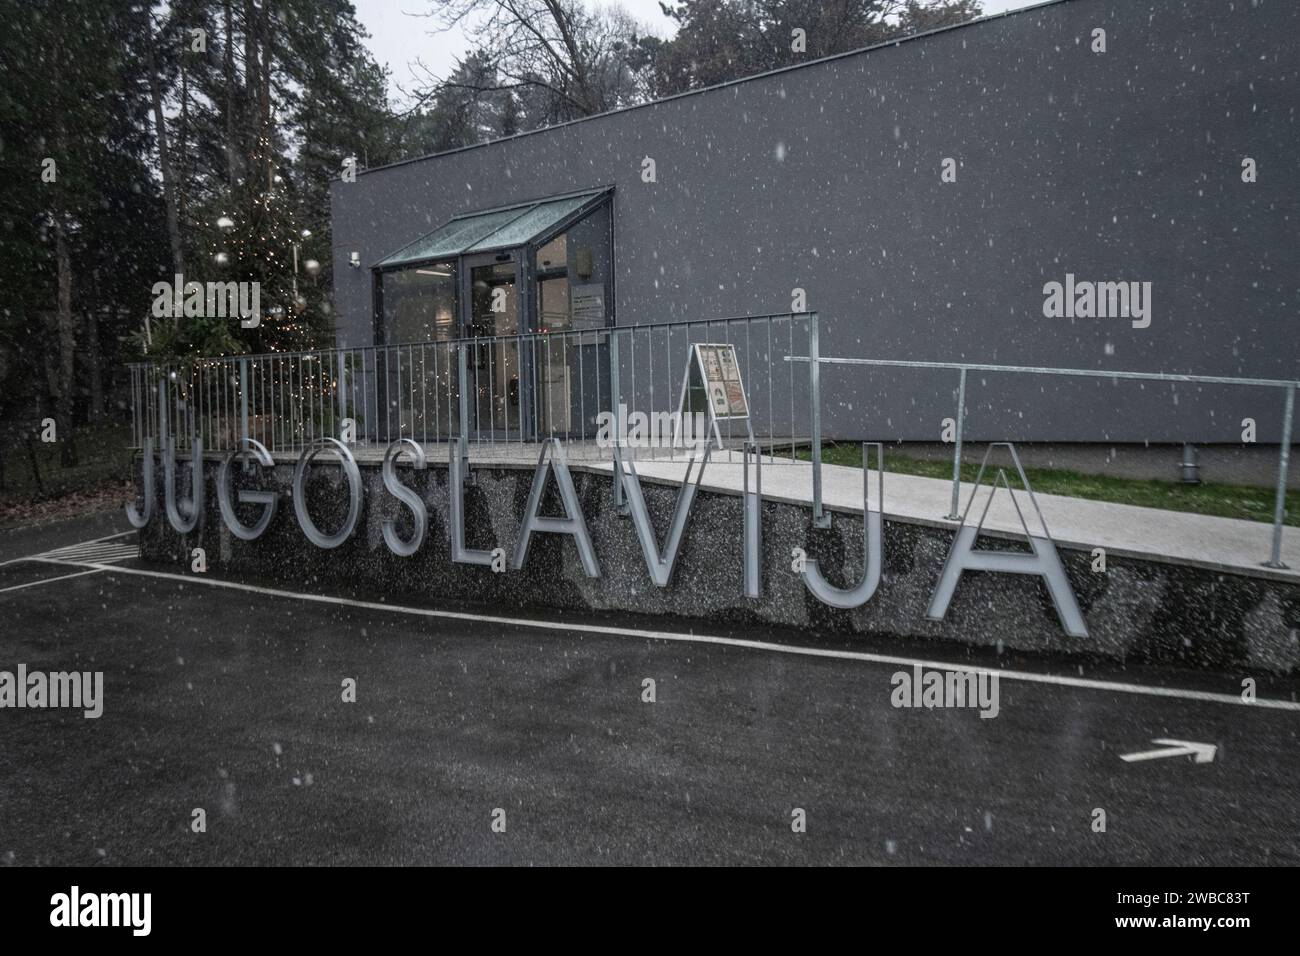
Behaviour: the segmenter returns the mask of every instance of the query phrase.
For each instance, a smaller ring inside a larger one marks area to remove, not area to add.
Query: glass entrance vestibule
[[[595,416],[609,387],[608,336],[599,331],[613,325],[611,191],[603,188],[457,216],[429,234],[378,261],[373,267],[376,351],[374,374],[384,379],[391,407],[374,409],[376,421],[357,425],[364,433],[384,442],[400,437],[442,441],[457,434],[462,374],[467,391],[468,434],[478,439],[531,441],[541,437],[591,438],[597,431]],[[461,353],[455,340],[472,340]]]

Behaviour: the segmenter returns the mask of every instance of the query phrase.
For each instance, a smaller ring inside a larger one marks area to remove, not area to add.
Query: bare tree
[[[459,76],[439,78],[420,64],[424,76],[417,86],[416,110],[449,91],[468,88],[478,93],[506,90],[518,91],[525,106],[525,119],[531,126],[591,115],[640,101],[642,91],[638,85],[639,52],[636,22],[620,8],[589,12],[579,0],[433,0],[430,16],[441,30],[461,26],[476,51],[494,67],[475,80]],[[528,104],[533,104],[532,114],[544,109],[547,116],[528,115]]]
[[[153,111],[156,139],[159,156],[159,166],[163,182],[168,234],[174,269],[178,275],[184,272],[183,252],[180,234],[179,202],[178,187],[172,166],[161,87],[163,80],[159,71],[159,62],[155,52],[155,37],[152,21],[152,9],[147,4],[144,9],[148,29],[145,38],[145,51],[147,60],[151,102]]]
[[[652,94],[659,98],[877,44],[912,34],[970,20],[980,14],[980,0],[677,0],[660,4],[665,14],[679,25],[674,39],[654,45],[650,72]],[[792,42],[795,30],[801,31],[802,47],[797,50]]]

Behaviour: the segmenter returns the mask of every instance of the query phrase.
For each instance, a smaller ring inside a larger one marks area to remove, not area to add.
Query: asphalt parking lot
[[[876,643],[816,655],[799,651],[798,633],[703,634],[657,620],[660,637],[611,617],[531,618],[496,609],[395,608],[331,595],[306,596],[139,563],[127,534],[74,547],[115,531],[97,526],[0,541],[0,669],[104,672],[103,716],[93,720],[69,709],[0,709],[0,864],[735,864],[1300,864],[1300,716],[1294,683],[1263,684],[1259,694],[1293,708],[1231,703],[1238,677],[1117,669],[1024,669],[1001,676],[998,716],[985,720],[974,708],[900,708],[891,703],[892,675],[908,669],[906,654]],[[1204,763],[1186,754],[1120,759],[1160,751],[1166,738],[1214,748]],[[59,564],[26,557],[71,545]],[[355,680],[356,702],[344,701],[344,679]],[[196,808],[205,811],[206,833],[192,828]]]

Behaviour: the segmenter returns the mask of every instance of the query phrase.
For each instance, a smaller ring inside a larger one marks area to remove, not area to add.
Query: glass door
[[[514,253],[489,253],[465,258],[462,265],[462,320],[465,337],[481,340],[469,347],[466,387],[470,389],[469,408],[469,432],[478,439],[505,440],[519,436],[525,398],[521,395],[519,341],[515,337],[520,331],[520,261]]]

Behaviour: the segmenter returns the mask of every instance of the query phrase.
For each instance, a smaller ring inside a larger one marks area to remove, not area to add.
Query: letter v
[[[623,468],[622,479],[632,517],[651,579],[656,586],[665,587],[669,585],[684,532],[712,447],[706,443],[702,456],[692,455],[678,495],[672,520],[662,556],[659,551],[656,535],[650,519],[639,479],[631,460],[615,460],[615,469]],[[693,482],[691,475],[697,460],[700,466]],[[616,471],[615,480],[620,480]]]

